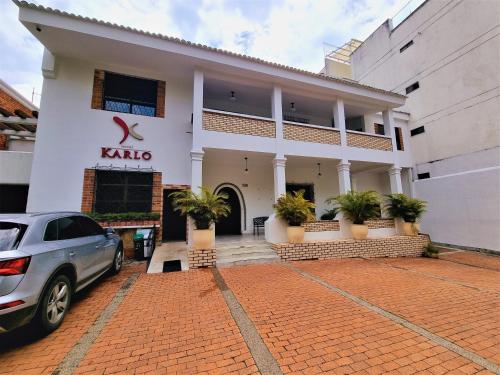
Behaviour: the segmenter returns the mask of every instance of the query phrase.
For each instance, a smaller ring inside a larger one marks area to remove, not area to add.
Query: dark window
[[[374,126],[375,134],[381,135],[385,135],[385,130],[384,125],[375,123]]]
[[[64,218],[57,219],[57,226],[58,240],[66,240],[75,238],[84,237],[85,235],[81,227],[78,222],[77,217],[66,217]]]
[[[407,87],[406,87],[405,91],[406,89],[406,94],[408,94],[418,89],[419,87],[419,82],[416,82],[411,85]]]
[[[347,131],[348,130],[358,131],[363,132],[364,126],[364,117],[362,116],[356,116],[358,117],[354,117],[346,118],[345,123]]]
[[[96,188],[95,205],[94,210],[98,213],[112,213],[135,212],[151,212],[152,204],[152,197],[153,177],[153,173],[135,172],[107,171],[97,171],[96,176]]]
[[[430,178],[430,173],[428,172],[424,172],[426,173],[421,173],[417,175],[417,176],[419,180],[422,179],[426,179]]]
[[[83,216],[80,216],[75,218],[79,223],[85,236],[89,236],[102,235],[104,232],[101,226],[91,219]]]
[[[402,131],[400,127],[395,127],[395,136],[397,148],[397,150],[403,151],[403,146]]]
[[[58,229],[57,220],[52,220],[47,224],[43,240],[46,241],[56,241],[58,237],[57,233]]]
[[[409,42],[404,45],[404,46],[400,48],[400,53],[401,53],[408,48],[414,44],[413,40],[410,40]]]
[[[425,130],[424,126],[420,126],[420,127],[415,128],[410,131],[410,135],[413,136],[420,134],[425,132]]]
[[[286,121],[294,122],[298,123],[309,124],[310,122],[310,120],[306,118],[298,117],[286,114],[283,114],[283,120]]]
[[[111,111],[129,113],[147,116],[156,116],[156,112],[158,85],[158,81],[145,79],[105,72],[104,86],[103,109]]]

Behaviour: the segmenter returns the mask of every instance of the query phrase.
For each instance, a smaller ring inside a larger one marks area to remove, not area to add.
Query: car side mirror
[[[104,232],[105,236],[108,237],[114,234],[115,234],[115,230],[113,228],[109,227],[110,228],[106,228]]]

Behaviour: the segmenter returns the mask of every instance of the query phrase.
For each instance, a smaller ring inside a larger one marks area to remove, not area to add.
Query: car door
[[[97,268],[100,270],[108,268],[113,261],[115,245],[113,240],[105,236],[104,229],[92,219],[88,217],[84,216],[79,216],[78,220],[84,231],[87,236],[92,237],[95,242],[95,249],[99,252],[99,256],[97,259]]]
[[[101,243],[102,239],[99,239],[94,236],[90,235],[81,223],[80,216],[70,216],[58,219],[58,240],[65,248],[71,262],[75,265],[77,272],[78,282],[85,282],[94,277],[100,270],[99,265],[102,254]]]

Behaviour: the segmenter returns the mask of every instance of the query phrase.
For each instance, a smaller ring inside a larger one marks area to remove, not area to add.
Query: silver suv
[[[0,215],[0,333],[5,332],[34,320],[44,333],[48,333],[58,328],[61,324],[69,308],[72,294],[80,290],[95,280],[106,272],[117,273],[121,270],[123,259],[123,245],[120,239],[111,228],[105,230],[91,218],[76,212],[57,212],[53,213]]]

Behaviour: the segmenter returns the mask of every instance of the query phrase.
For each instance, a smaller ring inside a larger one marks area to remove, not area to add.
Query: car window
[[[47,224],[43,240],[46,241],[56,241],[58,238],[57,231],[58,233],[57,225],[57,221],[59,220],[52,220]]]
[[[91,219],[87,217],[81,216],[75,217],[75,220],[78,221],[82,229],[84,235],[87,236],[101,235],[103,234],[103,230],[101,226]]]
[[[77,219],[78,217],[72,216],[74,217],[69,217],[61,218],[57,220],[58,226],[58,240],[65,240],[75,238],[84,237],[85,235]]]

